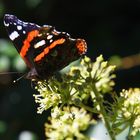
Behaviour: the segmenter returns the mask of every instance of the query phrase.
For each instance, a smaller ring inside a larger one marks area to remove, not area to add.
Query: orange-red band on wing
[[[38,36],[39,32],[38,30],[34,30],[30,32],[29,32],[26,39],[24,40],[23,45],[20,52],[21,57],[24,58],[27,52],[30,47],[30,43],[33,39],[34,38]]]
[[[45,55],[49,53],[49,51],[55,47],[57,45],[63,44],[65,41],[65,40],[66,39],[62,38],[60,39],[59,39],[55,41],[44,49],[44,51],[39,54],[35,57],[34,61],[38,61],[42,59]]]

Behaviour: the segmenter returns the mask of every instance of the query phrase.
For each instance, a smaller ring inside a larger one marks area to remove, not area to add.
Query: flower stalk
[[[96,98],[97,101],[99,105],[101,115],[102,115],[103,120],[105,124],[105,126],[108,132],[111,139],[112,140],[116,140],[115,137],[115,136],[110,125],[110,123],[107,116],[109,115],[107,114],[103,104],[103,99],[104,98],[100,97],[100,94],[97,90],[95,84],[93,84],[92,90],[94,91]]]

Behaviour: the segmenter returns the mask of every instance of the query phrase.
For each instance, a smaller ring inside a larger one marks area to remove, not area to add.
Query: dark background
[[[48,24],[56,27],[57,30],[62,31],[68,32],[74,38],[83,38],[87,41],[88,49],[87,55],[94,61],[96,57],[102,54],[106,60],[110,60],[113,56],[118,56],[115,58],[121,58],[122,62],[124,57],[131,58],[131,56],[136,55],[139,59],[140,47],[140,0],[118,0],[116,1],[106,0],[107,1],[101,0],[53,0],[0,0],[0,48],[4,47],[1,42],[9,42],[8,36],[3,24],[3,17],[5,13],[17,15],[16,16],[20,19],[25,21],[32,22],[39,24],[39,25]],[[47,119],[47,111],[41,115],[37,115],[36,111],[37,106],[32,95],[36,92],[31,88],[31,83],[29,80],[23,79],[15,84],[11,81],[21,76],[16,74],[9,75],[0,75],[0,140],[17,140],[23,131],[27,131],[34,135],[34,139],[41,140],[45,139],[44,134],[44,123]],[[140,66],[133,61],[132,67],[122,68],[117,70],[116,73],[117,77],[114,82],[116,82],[115,89],[117,92],[123,88],[134,87],[139,87],[140,79]],[[1,72],[13,71],[17,71],[17,69],[13,67],[12,60],[7,69],[1,70]],[[13,60],[15,56],[12,57],[5,53],[0,52],[0,58],[4,55],[9,59]],[[7,50],[11,52],[11,51],[15,51],[16,56],[18,56],[12,44],[10,44]],[[2,58],[0,63],[4,63]],[[127,61],[128,64],[131,61]],[[20,64],[17,65],[20,67]]]

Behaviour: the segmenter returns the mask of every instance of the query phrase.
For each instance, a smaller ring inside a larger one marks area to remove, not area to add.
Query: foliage
[[[37,112],[41,114],[44,111],[50,109],[51,111],[51,117],[49,117],[49,121],[45,125],[45,129],[46,137],[51,140],[55,139],[58,140],[66,140],[81,139],[85,140],[94,139],[89,137],[83,133],[88,129],[90,125],[95,125],[96,123],[95,119],[92,118],[95,114],[101,118],[104,124],[107,129],[111,139],[115,140],[117,135],[121,133],[125,129],[129,127],[128,139],[132,139],[140,130],[139,119],[140,121],[140,96],[140,89],[136,88],[135,89],[123,90],[119,95],[113,90],[115,74],[112,73],[115,71],[115,66],[109,65],[107,61],[104,60],[101,54],[93,63],[91,59],[86,56],[83,58],[78,66],[72,66],[68,72],[64,74],[60,75],[55,75],[47,81],[39,81],[37,84],[36,89],[39,93],[34,95],[36,103],[40,104]],[[107,99],[108,95],[112,101],[111,102]]]
[[[5,39],[0,39],[0,72],[11,71],[11,68],[13,72],[14,70],[20,72],[21,72],[25,71],[26,67],[25,63],[24,62],[20,56],[19,55],[12,43]]]

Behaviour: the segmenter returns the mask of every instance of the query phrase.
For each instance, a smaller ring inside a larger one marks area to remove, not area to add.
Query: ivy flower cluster
[[[91,115],[87,113],[83,108],[79,109],[75,107],[65,107],[62,109],[61,110],[57,107],[56,107],[52,110],[51,115],[50,119],[49,117],[50,122],[45,124],[45,133],[48,140],[73,140],[75,137],[75,139],[84,140],[93,140],[93,138],[90,138],[82,133],[81,132],[85,131],[89,126],[90,125],[95,123],[95,121],[93,120],[91,120]]]
[[[62,140],[64,139],[69,140],[78,139],[89,140],[89,138],[81,132],[84,131],[92,124],[91,117],[88,113],[95,113],[100,115],[105,125],[112,140],[116,140],[116,135],[120,134],[124,129],[129,127],[129,131],[128,138],[130,139],[137,134],[140,130],[140,89],[136,88],[127,90],[123,89],[119,96],[113,90],[115,74],[113,74],[116,66],[108,65],[108,61],[104,61],[104,60],[101,54],[93,63],[91,59],[86,56],[83,58],[78,66],[72,66],[67,73],[56,76],[55,75],[47,81],[39,81],[37,84],[36,89],[38,92],[38,94],[34,94],[35,100],[39,105],[37,113],[41,113],[47,109],[51,108],[51,116],[49,119],[49,123],[46,123],[45,126],[46,137],[51,140],[55,139]],[[110,94],[110,96],[114,102],[112,104],[104,98],[106,94]],[[89,100],[91,104],[89,106]],[[106,104],[107,106],[103,105]]]
[[[124,97],[124,101],[122,105],[123,105],[121,111],[122,109],[122,112],[123,116],[127,119],[130,124],[129,126],[131,126],[130,135],[131,135],[135,136],[139,131],[140,133],[140,89],[138,88],[131,88],[128,90],[122,90],[122,92],[120,94],[123,99]]]
[[[80,106],[83,105],[82,102],[87,103],[89,98],[95,99],[95,95],[93,89],[93,85],[95,85],[95,88],[101,93],[106,93],[111,91],[113,86],[114,86],[114,82],[113,79],[115,76],[113,73],[115,66],[109,66],[107,62],[103,59],[102,55],[101,54],[98,58],[97,56],[96,62],[92,62],[90,58],[86,56],[82,59],[80,65],[71,67],[69,72],[65,74],[61,75],[62,76],[58,78],[54,76],[46,82],[47,81],[39,81],[36,87],[36,90],[40,93],[38,94],[34,94],[35,100],[39,105],[38,109],[38,113],[40,113],[40,114],[45,110],[49,109],[50,107],[54,107],[59,105],[72,104]]]
[[[38,92],[38,94],[34,94],[35,100],[39,105],[37,113],[41,113],[47,109],[51,108],[51,113],[50,124],[47,122],[45,126],[46,130],[46,136],[51,139],[61,140],[68,138],[68,140],[76,139],[90,139],[81,132],[82,131],[87,129],[90,125],[90,115],[85,113],[85,109],[87,112],[102,114],[102,117],[107,115],[104,108],[103,102],[103,98],[106,93],[111,93],[112,89],[115,84],[113,80],[116,77],[113,73],[116,67],[109,65],[107,61],[104,61],[103,57],[101,54],[94,63],[90,58],[86,56],[82,58],[78,66],[72,66],[67,73],[55,76],[55,75],[47,81],[39,81],[37,84],[36,89]],[[109,123],[107,123],[107,117],[103,117],[105,124],[109,129],[109,133],[111,130]],[[89,105],[89,100],[93,104]],[[82,109],[77,109],[76,107],[80,108]],[[70,108],[74,105],[75,107]],[[66,129],[67,131],[69,133],[66,133]]]

